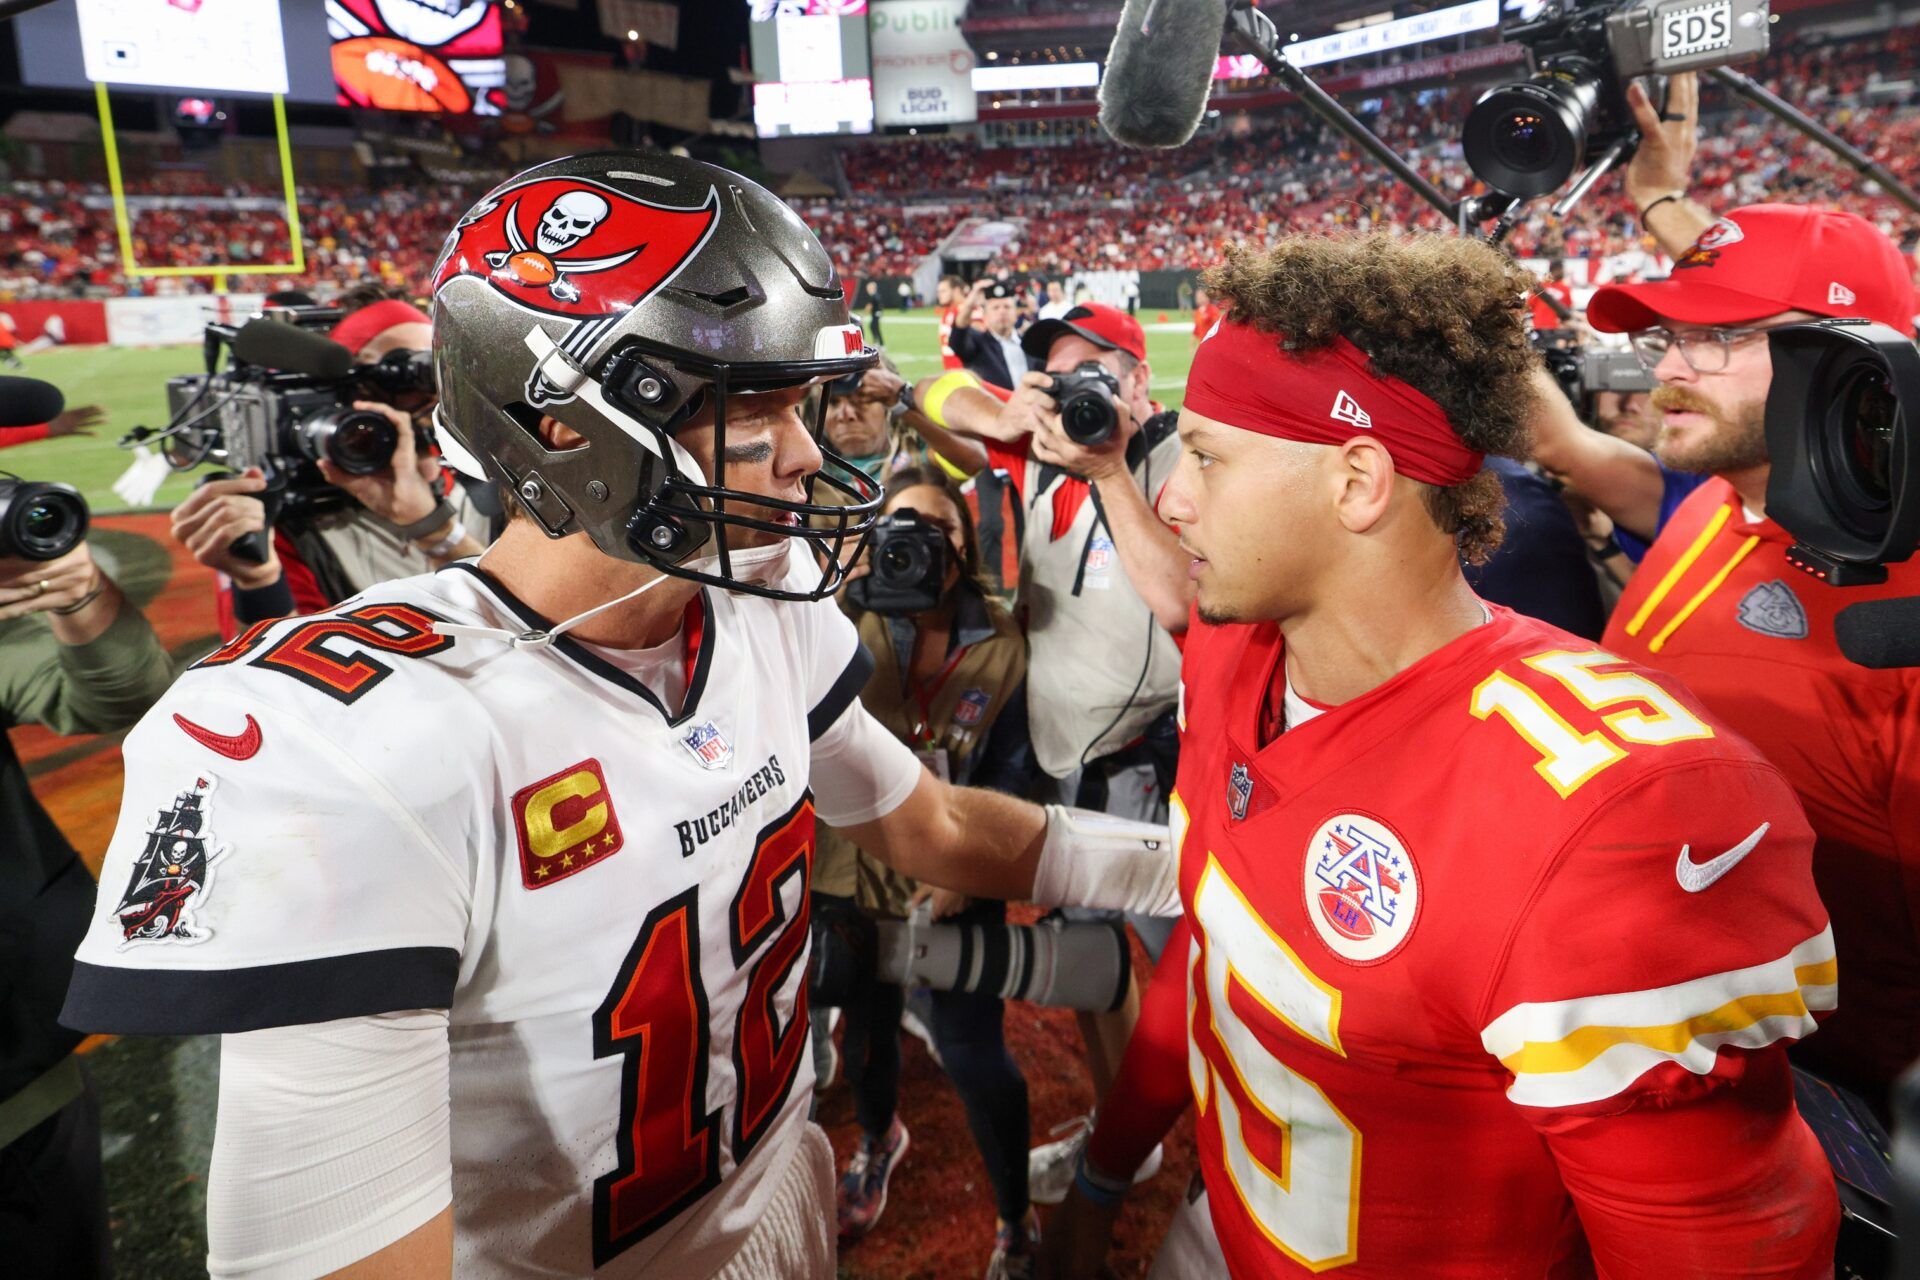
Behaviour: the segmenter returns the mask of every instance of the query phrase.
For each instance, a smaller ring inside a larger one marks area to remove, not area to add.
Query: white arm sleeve
[[[1115,909],[1156,917],[1170,917],[1182,915],[1177,845],[1167,827],[1115,817],[1094,811],[1049,805],[1044,843],[1036,869],[1032,900],[1042,905]]]
[[[208,1190],[209,1275],[269,1280],[312,1280],[367,1257],[431,1220],[451,1203],[448,1015],[444,1009],[390,1013],[222,1036],[218,1113]]]
[[[830,826],[846,827],[872,821],[893,811],[909,797],[927,771],[909,748],[886,730],[857,700],[811,745],[811,779],[817,816]]]

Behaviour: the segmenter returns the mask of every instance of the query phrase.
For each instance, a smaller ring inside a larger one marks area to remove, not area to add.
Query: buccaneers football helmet
[[[441,448],[457,469],[504,485],[553,538],[584,530],[604,553],[708,584],[784,599],[818,599],[836,590],[866,539],[882,499],[878,485],[820,444],[829,466],[811,480],[804,502],[743,492],[724,483],[728,397],[817,384],[812,429],[819,442],[831,380],[868,369],[878,357],[849,316],[841,284],[825,249],[794,212],[760,185],[720,167],[657,152],[607,152],[560,159],[526,170],[491,191],[460,219],[432,274],[434,358],[441,398],[435,417]],[[819,553],[820,577],[803,585],[768,585],[742,566],[758,559],[729,544],[729,529],[778,533],[783,551],[798,541]],[[676,431],[709,404],[714,418],[713,477],[675,439]],[[550,450],[536,429],[548,414],[586,439],[584,447]],[[840,503],[814,502],[820,484],[837,490]]]

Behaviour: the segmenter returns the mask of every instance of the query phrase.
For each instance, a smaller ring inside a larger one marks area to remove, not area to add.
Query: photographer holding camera
[[[1604,637],[1608,650],[1680,676],[1717,715],[1755,743],[1792,783],[1818,836],[1813,872],[1832,921],[1846,993],[1840,1009],[1798,1058],[1885,1108],[1892,1080],[1920,1051],[1920,686],[1914,671],[1867,671],[1844,658],[1833,635],[1835,613],[1858,600],[1920,593],[1920,563],[1894,564],[1882,586],[1837,588],[1790,563],[1791,535],[1766,517],[1770,461],[1764,420],[1773,371],[1767,332],[1817,317],[1865,317],[1911,333],[1914,299],[1907,262],[1889,239],[1856,215],[1803,206],[1757,205],[1730,211],[1680,254],[1669,280],[1602,287],[1589,302],[1588,321],[1601,332],[1626,332],[1660,384],[1651,403],[1664,416],[1656,450],[1661,467],[1706,478],[1671,514],[1622,597]],[[1766,852],[1764,826],[1735,850]]]
[[[351,473],[325,457],[315,462],[320,478],[350,500],[273,519],[263,498],[273,485],[260,468],[203,483],[172,513],[172,533],[198,562],[224,575],[221,605],[223,633],[229,636],[258,620],[321,610],[376,583],[421,572],[481,552],[488,524],[461,487],[444,477],[437,456],[419,444],[434,398],[430,389],[387,392],[382,400],[353,400],[353,409],[383,417],[397,434],[390,463],[365,474]],[[327,336],[352,353],[356,367],[378,367],[394,353],[428,352],[432,333],[425,313],[375,283],[350,291],[341,301],[348,310]],[[263,532],[264,558],[252,558],[235,540]]]
[[[934,466],[905,466],[893,472],[872,547],[844,592],[875,666],[860,695],[861,704],[938,776],[971,785],[1018,792],[1025,736],[1025,643],[1013,618],[990,599],[979,578],[979,548],[967,503],[951,479]],[[1026,1080],[1005,1046],[1004,1003],[994,992],[932,990],[930,1030],[940,1061],[960,1096],[993,1191],[998,1216],[994,1268],[1025,1254],[1037,1234],[1028,1199],[1027,1148],[1030,1130]],[[839,1190],[839,1227],[844,1237],[865,1236],[882,1214],[888,1182],[908,1139],[896,1114],[904,989],[875,972],[870,954],[845,1001],[845,1066],[863,1136]],[[811,889],[820,928],[851,912],[883,919],[903,919],[922,902],[929,920],[994,927],[1005,923],[1005,903],[921,888],[822,823]]]
[[[95,885],[83,862],[35,797],[6,732],[0,732],[0,1024],[7,1032],[0,1040],[0,1238],[7,1242],[9,1273],[33,1279],[107,1276],[110,1272],[107,1212],[102,1180],[98,1101],[74,1051],[82,1037],[55,1024],[77,947],[91,916]],[[164,693],[172,678],[170,659],[141,613],[94,561],[84,540],[87,518],[84,502],[71,487],[0,479],[0,731],[35,722],[62,734],[113,732],[131,725]]]
[[[1152,403],[1144,331],[1130,315],[1103,304],[1082,304],[1055,320],[1036,321],[1023,338],[1024,356],[1032,366],[990,425],[951,419],[952,394],[937,404],[927,395],[933,418],[982,433],[991,469],[1009,474],[1024,514],[1018,602],[1029,644],[1028,721],[1036,761],[1061,796],[1086,807],[1149,820],[1164,814],[1177,748],[1174,709],[1179,687],[1179,653],[1170,635],[1185,629],[1192,595],[1188,564],[1173,532],[1155,514],[1153,502],[1178,460],[1177,415]],[[1137,991],[1116,1012],[1079,1014],[1097,1097],[1105,1095],[1137,1016]],[[1077,1133],[1034,1150],[1034,1200],[1054,1204],[1064,1195],[1084,1134]],[[1158,956],[1172,922],[1133,918],[1150,955]]]

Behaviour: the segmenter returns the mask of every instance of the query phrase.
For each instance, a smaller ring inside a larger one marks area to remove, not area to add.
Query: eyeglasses
[[[1763,335],[1773,326],[1763,327],[1716,327],[1676,333],[1663,327],[1654,327],[1634,333],[1630,339],[1633,350],[1645,369],[1652,372],[1670,348],[1677,345],[1686,364],[1697,373],[1707,374],[1723,372],[1730,362],[1731,348]]]

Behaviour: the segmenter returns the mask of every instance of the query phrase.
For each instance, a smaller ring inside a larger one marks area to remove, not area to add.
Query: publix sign
[[[975,58],[960,28],[967,0],[877,0],[869,5],[875,122],[878,126],[967,123],[977,119],[975,95],[971,81]]]

